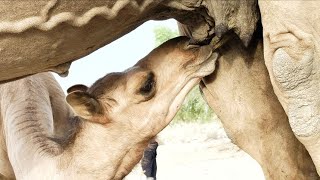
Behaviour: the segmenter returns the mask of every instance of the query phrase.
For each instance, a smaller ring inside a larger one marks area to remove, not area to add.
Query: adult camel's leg
[[[306,148],[310,154],[319,174],[320,174],[320,113],[319,109],[320,105],[320,96],[319,92],[320,86],[320,35],[319,37],[320,28],[319,24],[320,16],[319,10],[320,5],[320,1],[310,1],[306,2],[302,1],[260,1],[261,14],[264,33],[264,52],[265,62],[270,75],[271,81],[276,94],[289,118],[290,125],[295,135],[298,139]]]
[[[314,166],[308,153],[305,148],[295,137],[289,125],[288,119],[272,88],[267,70],[264,63],[263,53],[262,38],[256,36],[249,47],[245,48],[239,40],[233,40],[219,50],[221,55],[217,68],[215,73],[204,79],[201,85],[205,97],[208,103],[214,110],[221,120],[228,135],[236,145],[237,145],[253,157],[261,166],[267,179],[319,179]]]

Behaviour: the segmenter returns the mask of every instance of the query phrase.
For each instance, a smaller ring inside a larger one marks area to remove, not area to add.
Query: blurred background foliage
[[[182,122],[196,122],[203,123],[211,121],[215,119],[215,115],[211,108],[209,107],[203,98],[200,92],[199,86],[195,86],[189,93],[186,97],[180,109],[176,115],[173,121],[173,123]],[[166,41],[175,37],[179,36],[179,35],[178,31],[170,29],[170,28],[162,26],[159,26],[154,28],[155,43],[155,47],[159,46],[160,45]]]
[[[168,40],[173,38],[179,36],[179,32],[177,30],[173,30],[167,27],[163,26],[158,26],[154,28],[153,33],[154,31],[155,43],[155,47],[157,47]]]

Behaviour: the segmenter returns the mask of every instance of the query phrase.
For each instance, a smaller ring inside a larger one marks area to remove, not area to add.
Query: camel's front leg
[[[286,107],[286,111],[289,117],[290,124],[295,134],[299,137],[308,137],[316,134],[320,129],[318,126],[319,118],[319,113],[317,112],[317,108],[320,97],[318,94],[317,89],[319,89],[317,74],[317,67],[315,59],[313,38],[310,34],[303,32],[293,25],[286,25],[288,32],[274,35],[269,35],[269,49],[273,55],[271,58],[272,62],[272,71],[276,85],[279,89],[286,100],[284,106]]]
[[[316,166],[318,173],[320,172],[320,133],[320,114],[319,107],[320,107],[319,80],[320,74],[319,57],[317,53],[317,45],[314,36],[310,33],[308,33],[291,23],[282,23],[283,27],[281,31],[269,33],[268,29],[264,33],[265,59],[274,89],[289,118],[290,125],[295,135],[305,146],[309,152]]]

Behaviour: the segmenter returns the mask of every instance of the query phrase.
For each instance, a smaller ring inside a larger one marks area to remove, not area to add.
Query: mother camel
[[[266,176],[271,179],[303,179],[318,178],[305,146],[319,172],[320,164],[318,134],[319,124],[319,96],[317,92],[319,84],[319,47],[318,24],[320,15],[317,7],[320,7],[320,1],[272,1],[262,0],[226,1],[204,0],[161,0],[157,1],[149,0],[84,0],[80,1],[70,0],[66,1],[58,0],[27,0],[23,1],[0,1],[0,81],[7,81],[27,75],[50,70],[66,75],[71,62],[111,42],[129,32],[151,18],[158,20],[172,18],[176,19],[187,27],[188,33],[193,39],[193,43],[206,43],[214,36],[221,37],[230,30],[236,33],[240,37],[230,41],[220,52],[222,56],[219,60],[218,72],[203,81],[202,87],[207,100],[224,123],[226,130],[233,141],[255,158],[261,165]],[[257,27],[260,18],[264,30],[261,38],[262,30]]]

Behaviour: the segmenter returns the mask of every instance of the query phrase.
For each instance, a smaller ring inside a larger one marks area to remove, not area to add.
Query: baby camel
[[[123,72],[109,74],[97,81],[89,88],[83,85],[77,85],[69,88],[66,100],[77,116],[73,116],[67,107],[58,85],[51,76],[45,73],[32,76],[12,82],[0,85],[0,110],[1,128],[4,133],[0,135],[2,148],[0,158],[8,161],[2,161],[0,172],[5,176],[9,178],[14,175],[17,179],[105,179],[121,179],[131,171],[133,167],[140,159],[144,149],[152,138],[168,125],[178,110],[184,98],[191,88],[197,84],[201,78],[213,72],[218,55],[208,46],[199,46],[189,45],[187,37],[180,37],[168,41],[153,51],[131,68]],[[60,93],[55,95],[54,88]],[[5,162],[11,163],[5,166]],[[9,171],[12,165],[13,171]]]

